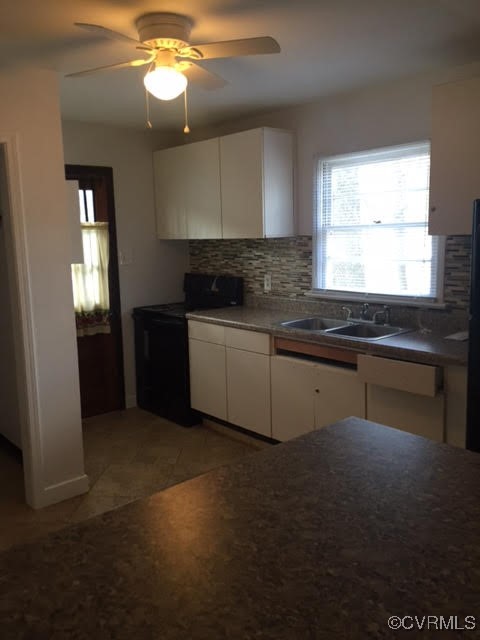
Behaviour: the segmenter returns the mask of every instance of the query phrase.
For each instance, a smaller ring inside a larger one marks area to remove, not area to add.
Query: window
[[[72,282],[77,331],[77,336],[94,335],[98,333],[110,333],[110,309],[108,272],[109,260],[109,234],[108,223],[96,221],[94,201],[94,193],[92,189],[79,189],[80,220],[81,222],[84,262],[72,265]]]
[[[314,288],[323,294],[338,297],[364,298],[370,296],[381,300],[385,298],[436,300],[440,298],[439,265],[442,247],[438,238],[428,235],[428,208],[430,149],[427,142],[320,160],[318,166],[317,207],[315,223]]]

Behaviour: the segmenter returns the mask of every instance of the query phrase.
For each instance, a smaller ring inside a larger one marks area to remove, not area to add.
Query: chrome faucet
[[[346,306],[342,306],[341,309],[342,311],[346,312],[346,320],[348,320],[351,318],[352,314],[352,309]]]
[[[391,315],[390,316],[391,310],[388,305],[383,305],[383,309],[376,311],[373,315],[373,320],[375,324],[379,324],[390,325]]]
[[[360,312],[360,318],[363,320],[368,320],[368,314],[369,304],[367,303],[363,303]]]

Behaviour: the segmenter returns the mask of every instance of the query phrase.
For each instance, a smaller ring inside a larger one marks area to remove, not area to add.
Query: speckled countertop
[[[351,418],[292,441],[252,454],[248,458],[49,536],[39,543],[0,553],[0,615],[2,640],[24,639],[41,640],[145,640],[217,640],[224,639],[303,640],[383,638],[477,638],[480,621],[480,456],[358,419]],[[431,616],[477,616],[477,631],[391,632],[386,621],[391,616]]]
[[[308,332],[279,326],[281,322],[305,317],[309,314],[244,306],[240,307],[196,311],[186,314],[188,318],[200,321],[221,324],[226,326],[257,331],[264,331],[279,337],[285,337],[310,342],[332,345],[374,355],[397,358],[426,364],[443,365],[466,365],[468,353],[467,342],[458,342],[446,339],[443,335],[432,333],[423,334],[419,331],[414,331],[389,338],[369,342],[359,341],[354,338],[340,337],[329,334]]]

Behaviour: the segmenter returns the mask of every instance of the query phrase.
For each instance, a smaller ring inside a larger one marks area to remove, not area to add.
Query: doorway
[[[82,419],[125,408],[124,374],[119,280],[113,183],[113,170],[109,167],[75,165],[65,165],[66,180],[78,180],[80,211],[85,264],[72,266],[77,332],[77,339]],[[97,253],[101,258],[99,267],[96,259]]]
[[[6,162],[4,146],[0,144],[0,307],[1,311],[0,316],[0,434],[21,451],[21,423],[19,405],[19,396],[17,366],[17,357],[15,343],[15,327],[19,326],[19,319],[16,312],[17,308],[15,282],[13,271],[14,258],[11,252],[13,247],[8,190]]]

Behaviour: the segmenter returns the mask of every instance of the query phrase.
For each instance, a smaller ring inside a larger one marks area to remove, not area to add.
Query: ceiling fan
[[[116,64],[86,70],[66,75],[69,77],[78,77],[102,71],[150,65],[143,81],[147,91],[160,100],[172,100],[185,91],[189,80],[209,90],[221,88],[227,84],[224,79],[198,65],[198,61],[241,56],[280,53],[280,45],[271,37],[259,37],[191,45],[189,40],[193,22],[188,16],[164,12],[146,14],[137,19],[136,26],[138,33],[138,40],[99,25],[83,23],[74,23],[80,28],[102,36],[132,44],[139,50],[143,51],[146,57]]]

